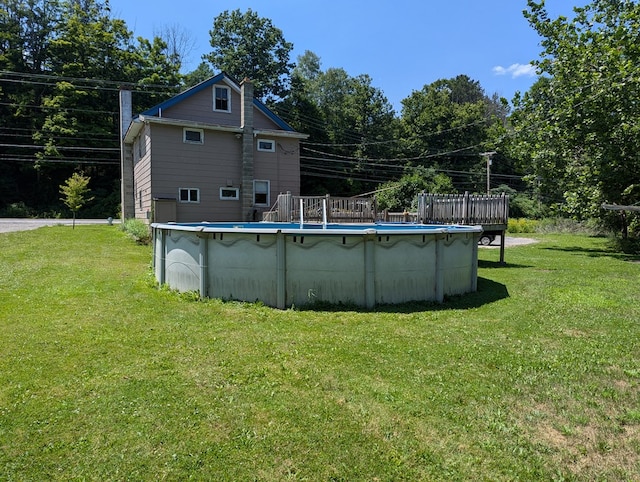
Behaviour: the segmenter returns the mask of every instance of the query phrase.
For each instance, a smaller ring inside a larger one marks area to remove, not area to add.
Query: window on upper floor
[[[183,131],[183,143],[201,144],[205,143],[204,142],[204,131],[201,129],[184,128]]]
[[[214,111],[231,112],[231,95],[230,88],[225,86],[214,86]]]
[[[263,139],[258,139],[257,144],[257,150],[260,151],[271,152],[275,152],[275,141],[271,140]]]

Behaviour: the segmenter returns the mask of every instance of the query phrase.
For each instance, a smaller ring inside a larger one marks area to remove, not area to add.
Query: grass
[[[479,292],[435,305],[413,304],[362,311],[331,307],[321,310],[277,310],[256,304],[204,300],[155,288],[149,267],[151,248],[135,244],[115,226],[57,227],[0,235],[0,479],[5,480],[541,480],[634,480],[640,472],[640,308],[638,301],[640,262],[610,250],[605,239],[571,235],[536,235],[538,244],[508,249],[506,267],[499,267],[497,250],[480,250]]]

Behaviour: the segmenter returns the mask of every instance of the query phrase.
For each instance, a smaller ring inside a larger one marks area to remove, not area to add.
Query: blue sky
[[[285,39],[294,44],[291,61],[309,49],[320,57],[322,70],[332,67],[344,68],[351,76],[369,74],[375,87],[380,88],[399,114],[402,99],[436,80],[464,74],[479,82],[488,95],[496,93],[511,100],[516,91],[526,91],[536,79],[529,63],[540,55],[540,39],[522,15],[526,0],[306,0],[185,0],[178,2],[171,0],[109,0],[113,15],[124,20],[135,35],[149,38],[165,26],[179,26],[189,33],[195,47],[183,70],[192,70],[210,50],[209,34],[214,18],[224,11],[250,8],[282,30]],[[572,5],[584,5],[586,0],[547,0],[547,8],[553,17],[560,15],[572,16]]]

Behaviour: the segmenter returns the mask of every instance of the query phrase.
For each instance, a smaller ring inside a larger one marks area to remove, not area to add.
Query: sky
[[[166,27],[177,26],[188,34],[194,47],[183,67],[184,72],[193,70],[201,61],[202,54],[210,53],[209,34],[216,16],[227,10],[239,9],[243,12],[250,8],[261,17],[270,19],[273,25],[281,30],[286,41],[293,43],[292,62],[309,49],[321,58],[321,69],[342,68],[351,76],[367,74],[372,78],[372,85],[382,91],[399,115],[402,100],[435,80],[452,78],[463,74],[478,82],[489,96],[496,93],[510,101],[517,91],[524,92],[535,82],[535,71],[529,63],[541,56],[540,38],[521,13],[526,7],[526,0],[237,0],[136,0],[110,0],[112,15],[125,21],[135,35],[151,39],[155,33]],[[573,5],[585,5],[587,0],[546,0],[547,9],[553,18],[560,15],[571,16]]]

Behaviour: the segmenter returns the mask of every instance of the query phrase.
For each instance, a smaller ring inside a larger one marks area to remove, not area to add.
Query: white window
[[[270,181],[266,180],[253,180],[254,194],[254,205],[259,206],[270,206]]]
[[[275,152],[275,141],[271,140],[263,139],[258,139],[257,144],[257,151]]]
[[[239,200],[239,188],[227,187],[220,187],[220,200]]]
[[[213,109],[214,111],[231,112],[231,93],[229,87],[221,86],[214,86],[213,90],[214,94],[214,100]]]
[[[183,131],[183,143],[201,144],[205,143],[204,142],[204,132],[202,129],[198,129],[185,128]]]
[[[182,203],[199,203],[200,199],[199,188],[179,188],[179,201]]]

